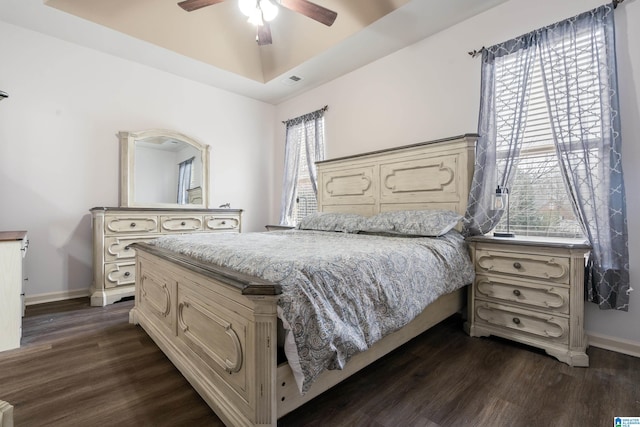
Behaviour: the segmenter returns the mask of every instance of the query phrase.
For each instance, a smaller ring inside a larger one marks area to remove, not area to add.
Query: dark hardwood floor
[[[613,426],[613,416],[640,416],[640,359],[591,347],[588,351],[591,363],[590,368],[571,368],[537,350],[507,341],[491,338],[470,338],[463,333],[461,318],[453,316],[364,370],[280,420],[280,426],[485,426],[490,427]],[[102,308],[90,307],[88,298],[28,307],[23,324],[22,348],[0,353],[0,398],[14,404],[15,427],[53,426],[222,426],[220,421],[140,327],[128,325],[128,312],[134,302],[128,301]]]

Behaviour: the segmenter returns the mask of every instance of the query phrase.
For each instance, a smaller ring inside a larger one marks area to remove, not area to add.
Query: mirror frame
[[[197,209],[208,208],[209,200],[209,162],[210,146],[202,143],[181,133],[175,131],[163,129],[151,129],[137,132],[121,131],[117,134],[120,145],[120,207],[158,208],[185,209]],[[136,141],[155,137],[163,137],[187,143],[200,151],[202,162],[202,204],[157,203],[136,203],[135,198],[135,151]]]

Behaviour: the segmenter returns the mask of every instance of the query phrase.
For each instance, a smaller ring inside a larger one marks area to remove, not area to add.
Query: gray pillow
[[[318,213],[311,214],[300,220],[296,227],[298,229],[305,230],[336,231],[350,233],[357,233],[362,227],[367,218],[358,214],[323,212],[316,212]]]
[[[463,216],[450,210],[418,210],[416,211],[397,211],[383,212],[367,219],[361,231],[380,233],[387,233],[400,235],[437,237],[445,234],[456,226]]]

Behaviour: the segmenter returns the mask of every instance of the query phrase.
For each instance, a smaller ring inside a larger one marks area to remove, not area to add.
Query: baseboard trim
[[[600,348],[636,357],[640,357],[640,343],[633,341],[620,338],[616,338],[594,333],[587,333],[588,339],[588,344],[591,346]]]
[[[83,289],[81,290],[76,290],[57,292],[48,293],[32,295],[25,296],[25,305],[27,306],[51,302],[67,300],[72,299],[85,297],[89,297],[90,293],[90,289]]]

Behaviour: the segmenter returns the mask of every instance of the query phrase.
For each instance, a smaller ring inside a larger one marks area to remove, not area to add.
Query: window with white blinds
[[[528,97],[528,106],[523,122],[524,128],[522,148],[516,166],[515,177],[509,189],[509,219],[505,213],[495,231],[506,231],[508,218],[510,231],[518,235],[557,237],[584,237],[571,205],[568,192],[563,181],[554,142],[543,82],[543,75],[540,58],[536,58],[532,65],[532,75]],[[509,131],[508,127],[515,107],[509,103],[515,98],[510,95],[514,80],[513,75],[519,72],[514,55],[507,55],[496,59],[496,72],[497,156],[498,163],[507,156]],[[571,71],[583,86],[597,88],[598,71],[597,59],[584,39],[577,39],[573,47],[578,54],[578,58]],[[580,111],[579,118],[574,115],[560,118],[565,124],[569,123],[579,136],[600,140],[601,124],[597,107]],[[573,102],[571,97],[579,96],[581,104],[599,105],[601,94],[594,90],[577,92],[567,88],[568,97],[567,103]],[[599,161],[599,152],[595,146],[589,155],[594,163]],[[601,32],[597,37],[604,37]],[[548,63],[544,66],[554,66]]]
[[[307,153],[304,142],[305,134],[311,130],[304,127],[306,126],[315,127],[314,121],[306,123],[302,123],[298,126],[296,138],[301,147],[298,168],[298,176],[296,188],[295,201],[292,217],[293,224],[296,224],[303,218],[313,213],[317,212],[317,198],[313,188],[309,171],[307,157],[308,153],[313,158],[317,158],[316,152]],[[322,135],[320,141],[324,142],[324,118],[317,119],[318,133]],[[320,148],[324,153],[324,144],[320,144]],[[314,151],[314,144],[311,144],[310,150]],[[323,154],[320,158],[325,158]]]
[[[293,213],[293,221],[296,224],[303,218],[313,213],[317,212],[317,201],[316,194],[314,193],[308,166],[306,150],[300,149],[299,172],[296,190],[295,207]]]

